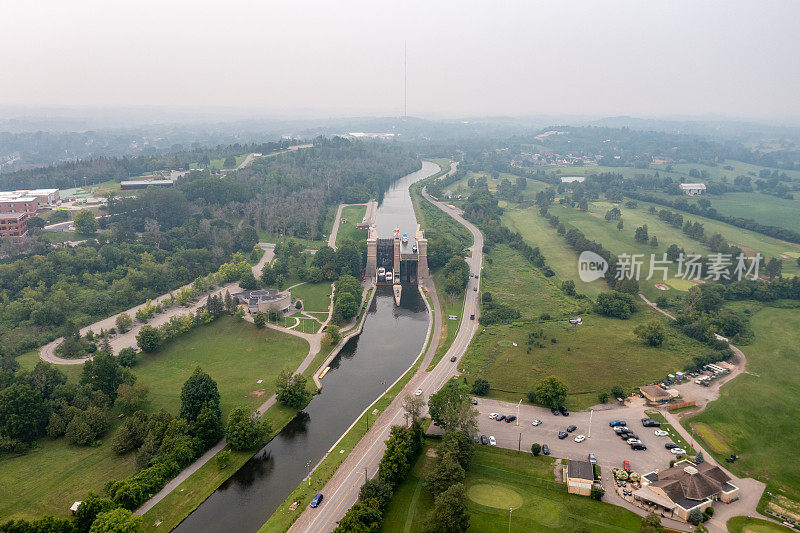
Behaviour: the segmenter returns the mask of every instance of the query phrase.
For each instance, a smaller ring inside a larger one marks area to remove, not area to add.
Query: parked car
[[[563,431],[558,433],[558,438],[562,440],[567,438],[568,437],[568,433]]]
[[[456,356],[452,356],[450,360],[452,362],[456,362],[457,358]]]
[[[625,441],[629,444],[641,443],[642,442],[638,439],[634,438],[630,438]]]
[[[650,418],[642,418],[641,421],[644,427],[660,427],[661,423]]]
[[[507,416],[500,414],[495,417],[495,420],[499,422],[505,420]]]
[[[580,443],[584,441],[586,439],[585,435],[579,435],[574,438],[576,443]]]
[[[551,408],[551,413],[555,416],[557,416],[561,413],[555,408]]]
[[[621,420],[613,420],[609,422],[609,426],[612,427],[619,427],[626,426],[626,422]]]
[[[623,460],[623,468],[626,472],[630,472],[631,470],[631,465],[629,461],[627,460]]]
[[[617,426],[612,429],[618,434],[629,431],[627,430],[629,429],[625,426]]]
[[[538,426],[542,424],[542,421],[538,419],[534,419],[532,422],[532,426]]]
[[[489,444],[493,446],[496,446],[496,440],[494,436],[490,436],[489,439]]]
[[[487,445],[488,443],[488,439],[486,435],[481,435],[480,437],[480,441],[482,445]]]
[[[677,455],[686,455],[686,451],[684,449],[677,447],[676,448],[672,448],[671,447],[670,452]]]
[[[668,431],[658,429],[654,431],[654,435],[657,436],[661,437],[662,436],[668,436]]]
[[[667,442],[669,443],[665,443],[664,447],[667,449],[670,449],[679,448],[679,446],[671,442]]]
[[[477,286],[473,288],[473,291],[477,292],[478,289]]]
[[[571,433],[572,432],[577,429],[577,426],[575,425],[571,425],[566,428],[566,431]]]
[[[498,415],[498,413],[490,413],[489,418],[490,419],[495,419]]]
[[[640,443],[635,443],[631,445],[631,449],[636,450],[646,450],[647,448],[643,443],[639,442]]]
[[[506,423],[510,423],[515,421],[518,418],[514,415],[511,415],[505,418]]]
[[[597,464],[597,460],[595,455],[593,453],[589,453],[588,458],[590,463],[594,465]]]
[[[550,450],[548,445],[547,444],[543,444],[541,450],[542,454],[544,455],[548,455],[550,454]]]
[[[415,393],[416,396],[418,396],[422,395],[423,391],[421,388],[419,389],[417,389],[417,391]]]
[[[565,406],[560,406],[559,409],[560,413],[564,416],[569,416],[569,412]]]
[[[471,400],[471,404],[474,405],[478,405],[478,401],[476,399],[472,398]]]
[[[317,493],[311,501],[310,506],[310,507],[315,508],[319,506],[319,505],[322,501],[324,497],[322,493]]]

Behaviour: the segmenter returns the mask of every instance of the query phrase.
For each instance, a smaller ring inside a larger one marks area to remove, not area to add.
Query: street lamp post
[[[308,469],[308,473],[309,472],[307,477],[308,481],[308,486],[310,486],[311,468],[311,460],[308,460],[306,463],[306,468]]]
[[[509,510],[509,527],[508,529],[509,533],[511,532],[511,519],[513,510],[514,509],[510,507]]]
[[[519,426],[519,412],[521,404],[521,403],[523,400],[524,399],[520,399],[518,403],[517,410],[517,414],[516,412],[517,417],[516,421],[516,425]]]
[[[588,438],[591,438],[591,426],[593,413],[593,409],[590,409],[589,430],[588,428]]]

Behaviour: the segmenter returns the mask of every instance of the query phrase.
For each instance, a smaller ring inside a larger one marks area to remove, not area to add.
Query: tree
[[[50,398],[57,387],[65,384],[67,380],[66,375],[62,372],[54,365],[43,361],[39,361],[30,375],[30,383],[35,389],[41,393],[44,398]]]
[[[697,464],[701,464],[705,462],[704,457],[702,451],[701,451],[695,456],[694,463]]]
[[[621,386],[617,385],[616,385],[612,387],[611,391],[611,395],[615,398],[625,398],[626,394],[624,390]]]
[[[563,405],[566,399],[567,393],[567,387],[563,382],[554,376],[550,376],[539,383],[536,388],[536,396],[539,402],[544,405],[551,408],[557,408]]]
[[[244,271],[239,282],[240,287],[245,290],[254,290],[258,288],[258,282],[253,274],[251,269],[248,269]]]
[[[617,226],[618,231],[621,231],[624,227],[624,223],[622,219],[621,218],[618,222],[616,228]]]
[[[87,209],[79,211],[75,217],[74,222],[75,231],[84,235],[94,235],[97,231],[98,227],[98,223],[92,211]]]
[[[149,388],[145,384],[139,383],[130,384],[123,383],[118,386],[117,393],[116,404],[124,414],[130,415],[137,411],[144,409],[148,403]]]
[[[566,294],[571,296],[575,294],[575,282],[572,280],[567,280],[561,283],[561,290]]]
[[[262,417],[257,417],[257,413],[244,407],[237,407],[230,412],[225,430],[225,435],[230,448],[237,451],[245,451],[257,449],[263,446],[271,430],[268,421]]]
[[[643,342],[648,346],[657,347],[662,345],[666,338],[666,330],[660,321],[656,319],[653,319],[634,328],[634,334]]]
[[[477,378],[472,385],[472,390],[473,394],[480,396],[485,396],[488,392],[490,388],[490,383],[486,380],[482,378]]]
[[[112,438],[112,450],[119,455],[123,455],[139,448],[143,444],[148,432],[148,422],[147,415],[142,411],[138,411],[124,421]]]
[[[161,330],[149,325],[143,325],[136,336],[137,344],[142,351],[150,353],[156,351],[163,341],[163,334]]]
[[[463,468],[451,453],[445,453],[444,455],[440,455],[440,459],[435,468],[429,471],[425,479],[425,486],[431,493],[435,497],[443,492],[449,487],[455,484],[463,483],[465,476],[465,472]]]
[[[236,167],[236,160],[234,156],[230,155],[224,159],[223,164],[223,168],[230,169],[232,169]]]
[[[598,399],[600,403],[607,403],[609,399],[609,393],[604,391],[598,394]]]
[[[634,298],[629,294],[625,294],[617,291],[601,292],[596,299],[595,307],[595,311],[605,316],[614,317],[622,319],[628,319],[636,309],[636,304]]]
[[[129,368],[135,365],[137,358],[137,353],[133,348],[127,347],[122,349],[121,349],[117,357],[120,365],[126,368]]]
[[[254,315],[253,320],[254,318],[254,324],[257,328],[261,328],[265,327],[267,320],[266,316],[263,312],[259,312]]]
[[[661,519],[656,513],[651,513],[646,516],[642,518],[639,533],[665,533],[666,530],[661,523]]]
[[[636,241],[643,244],[647,244],[649,240],[648,229],[646,224],[636,228],[634,237]]]
[[[700,524],[703,519],[703,515],[699,508],[694,508],[689,514],[687,521],[695,526]]]
[[[649,244],[652,247],[658,247],[658,240],[656,236],[654,235],[652,235],[650,239]]]
[[[447,455],[451,455],[458,461],[462,468],[467,469],[475,452],[475,444],[472,438],[466,433],[462,431],[447,431],[443,436],[440,444],[438,448],[438,453],[441,458]]]
[[[190,422],[196,421],[203,408],[207,407],[213,410],[221,417],[220,404],[220,396],[217,384],[213,379],[198,366],[184,384],[181,393],[181,402],[180,417]]]
[[[298,409],[304,407],[310,400],[312,395],[307,388],[307,378],[301,374],[293,374],[288,371],[283,371],[276,380],[276,392],[277,400],[285,405]]]
[[[97,436],[89,424],[85,412],[77,412],[67,426],[65,437],[70,443],[82,446],[87,446],[91,444],[95,441]]]
[[[539,456],[541,452],[541,445],[537,443],[533,443],[531,446],[531,453],[535,456]]]
[[[200,411],[195,422],[192,427],[192,435],[199,439],[204,449],[210,448],[222,438],[225,433],[225,427],[223,424],[221,414],[219,410],[206,405]]]
[[[777,277],[781,277],[782,265],[781,260],[773,256],[765,266],[765,271],[768,276],[772,280]]]
[[[91,491],[89,491],[87,498],[82,501],[75,513],[74,518],[75,529],[80,533],[87,533],[98,514],[109,511],[117,507],[117,506],[110,498],[98,496]]]
[[[88,386],[93,390],[98,390],[103,392],[113,403],[117,396],[117,390],[122,383],[135,384],[135,376],[127,369],[121,366],[117,358],[112,355],[101,352],[97,352],[95,356],[83,364],[82,373],[80,383]]]
[[[590,494],[591,499],[598,501],[601,501],[603,497],[605,492],[603,488],[597,487],[592,487]]]
[[[461,387],[455,379],[451,379],[438,391],[430,396],[428,401],[429,413],[435,424],[445,430],[460,430],[470,434],[474,433],[477,428],[476,418],[478,413],[471,405],[470,396]]]
[[[121,313],[116,317],[115,322],[117,330],[121,333],[127,332],[130,328],[132,324],[132,320],[131,316],[127,313]]]
[[[393,494],[393,490],[391,486],[378,478],[374,478],[365,482],[361,487],[359,494],[359,501],[376,500],[383,511],[388,505],[391,501]]]
[[[433,509],[429,515],[425,531],[431,533],[458,533],[465,532],[469,527],[469,520],[470,516],[467,510],[465,489],[463,484],[459,483],[449,487],[447,490],[435,497]]]
[[[383,519],[379,504],[376,500],[370,499],[366,499],[358,502],[343,516],[333,533],[371,533],[380,531]]]
[[[337,325],[333,324],[329,324],[323,337],[325,343],[331,346],[335,346],[341,340],[341,336],[340,329]]]
[[[98,514],[89,531],[91,533],[142,533],[142,517],[134,515],[128,510],[120,507],[104,512]]]
[[[229,464],[231,456],[231,449],[225,448],[216,455],[215,459],[218,469],[222,470],[226,469]]]
[[[412,423],[417,421],[425,405],[424,399],[420,396],[408,394],[403,399],[402,406],[405,412],[411,419]]]
[[[32,442],[42,435],[46,426],[48,410],[41,393],[27,384],[17,383],[0,391],[0,436],[28,443]]]

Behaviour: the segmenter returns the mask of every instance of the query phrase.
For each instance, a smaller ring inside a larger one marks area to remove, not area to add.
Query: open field
[[[682,369],[692,356],[707,349],[698,342],[684,336],[672,328],[667,328],[668,338],[660,349],[646,346],[632,333],[636,326],[653,318],[662,319],[661,315],[642,305],[630,320],[621,320],[590,314],[583,317],[583,325],[577,327],[571,326],[564,320],[553,320],[530,324],[517,324],[487,327],[477,333],[460,366],[467,379],[485,378],[492,386],[488,396],[497,399],[518,402],[546,376],[554,375],[568,385],[567,407],[574,410],[597,404],[599,392],[609,392],[614,385],[619,385],[627,390],[650,382],[676,370]],[[541,331],[541,336],[528,354],[528,333]]]
[[[788,533],[792,531],[791,529],[765,520],[740,516],[728,519],[727,526],[729,533]]]
[[[747,357],[747,372],[721,387],[719,399],[710,403],[702,413],[682,419],[682,424],[688,429],[690,423],[706,423],[740,459],[727,467],[738,475],[754,477],[768,484],[767,491],[780,493],[795,501],[800,501],[800,469],[786,467],[796,462],[795,436],[800,415],[800,361],[797,356],[797,348],[800,344],[800,309],[765,307],[751,315],[751,325],[756,337],[751,345],[741,347]]]
[[[434,356],[426,369],[429,371],[433,370],[452,344],[463,319],[464,294],[463,292],[456,296],[450,295],[444,291],[444,282],[441,269],[433,275],[442,314],[442,328],[438,346]],[[451,320],[449,316],[455,316],[456,320]]]
[[[712,207],[716,208],[719,212],[729,216],[751,218],[760,223],[778,226],[800,232],[800,219],[797,215],[800,210],[800,199],[785,199],[755,192],[750,193],[740,192],[733,193],[726,193],[720,196],[705,196],[711,203]]]
[[[529,453],[523,453],[491,447],[478,446],[466,475],[467,505],[470,516],[470,531],[483,532],[505,532],[509,530],[509,506],[513,506],[510,530],[516,532],[547,531],[590,531],[594,532],[615,531],[637,531],[640,524],[640,517],[622,508],[567,493],[565,485],[554,482],[552,457],[534,457]],[[424,530],[428,513],[433,507],[432,497],[421,483],[433,460],[425,454],[432,445],[429,440],[407,479],[397,490],[386,514],[382,532],[420,532]]]
[[[464,178],[454,183],[448,187],[455,194],[469,195],[474,189],[469,188],[469,180],[473,179],[477,180],[483,177],[487,178],[487,185],[490,191],[494,193],[499,183],[504,179],[508,179],[512,184],[516,184],[517,178],[524,176],[508,173],[499,173],[496,178],[491,175],[491,173],[478,171],[469,171]],[[526,187],[521,193],[521,197],[523,201],[533,201],[537,192],[546,189],[549,185],[543,182],[530,178],[526,178]]]
[[[356,229],[356,225],[362,221],[366,212],[366,205],[355,205],[343,208],[342,213],[342,217],[347,222],[340,223],[336,240],[337,246],[347,238],[357,241],[366,240],[368,231]]]
[[[217,381],[221,397],[221,407],[225,415],[236,405],[257,406],[273,393],[275,377],[284,368],[295,369],[308,352],[308,344],[302,339],[268,329],[260,330],[248,322],[237,321],[231,317],[223,317],[213,324],[202,327],[174,340],[153,354],[143,354],[133,369],[139,382],[149,385],[151,401],[147,411],[153,412],[163,407],[175,415],[179,411],[181,386],[198,364]],[[89,489],[101,494],[106,481],[126,476],[134,471],[133,455],[119,457],[110,450],[111,436],[121,422],[112,416],[111,428],[100,447],[76,447],[62,439],[52,440],[44,437],[30,453],[17,457],[4,457],[0,462],[0,517],[7,518],[27,517],[32,518],[46,514],[65,515],[73,501],[84,497]],[[32,367],[35,362],[35,351],[20,357],[22,368]],[[81,365],[63,367],[72,381],[78,379]],[[249,393],[264,388],[266,394],[256,397]],[[263,384],[257,384],[256,379],[263,379]]]
[[[307,282],[290,289],[293,300],[299,299],[303,300],[304,310],[308,312],[328,312],[330,303],[331,283],[329,282],[313,283]]]

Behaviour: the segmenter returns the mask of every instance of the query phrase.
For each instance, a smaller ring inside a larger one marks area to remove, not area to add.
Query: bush
[[[128,347],[129,348],[123,348],[119,353],[117,357],[120,365],[124,367],[129,368],[135,365],[137,359],[137,355],[136,351],[132,348]]]
[[[116,328],[121,333],[127,332],[130,328],[132,324],[132,319],[129,314],[125,313],[121,313],[115,320]]]
[[[526,396],[528,401],[532,404],[536,403],[536,392],[532,390],[527,392]]]
[[[603,488],[593,486],[590,495],[591,499],[598,501],[601,501],[603,497],[605,492]]]
[[[260,312],[259,312],[254,315],[254,324],[257,328],[261,328],[265,327],[267,321],[267,317],[264,313]]]
[[[271,429],[266,419],[257,417],[255,412],[243,407],[238,407],[231,411],[226,425],[225,434],[226,438],[231,449],[238,451],[244,451],[258,449],[264,444]]]
[[[607,403],[610,397],[608,393],[606,392],[602,392],[598,395],[598,399],[600,403]]]
[[[160,346],[163,341],[163,335],[160,329],[148,325],[144,325],[136,336],[137,344],[142,351],[147,352],[153,352]]]
[[[688,522],[694,525],[699,525],[703,520],[702,512],[698,508],[694,508],[690,513],[688,517]]]
[[[478,378],[473,382],[471,391],[472,390],[473,394],[480,396],[485,396],[488,392],[490,388],[490,383],[486,380],[482,378]]]
[[[533,443],[531,446],[531,453],[535,456],[539,456],[541,452],[541,445],[537,443]]]
[[[231,450],[227,448],[220,451],[217,455],[215,459],[217,466],[220,470],[224,470],[229,464],[231,456]]]
[[[635,299],[630,295],[614,291],[600,293],[595,304],[595,311],[605,316],[613,317],[623,319],[629,319],[636,309]]]
[[[293,374],[289,371],[285,371],[280,374],[276,381],[276,392],[277,400],[285,405],[295,408],[302,408],[310,401],[312,394],[307,389],[307,378],[301,374]]]

